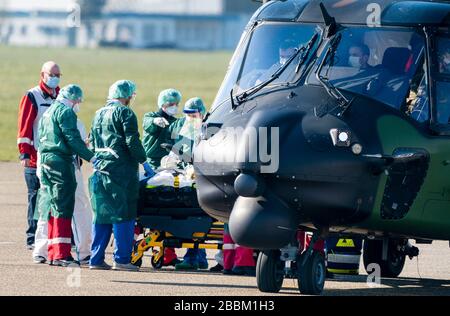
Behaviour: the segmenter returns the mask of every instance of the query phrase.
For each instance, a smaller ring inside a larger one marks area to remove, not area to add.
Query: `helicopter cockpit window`
[[[300,47],[304,46],[311,38],[315,32],[315,26],[293,24],[280,24],[279,23],[262,25],[255,30],[249,43],[246,54],[241,66],[234,93],[238,94],[267,80],[288,61],[290,57],[294,55]],[[295,76],[295,69],[297,64],[294,60],[289,66],[272,84],[277,84],[283,82],[289,82],[293,80]]]
[[[450,38],[446,37],[442,37],[437,39],[437,71],[435,72],[436,84],[436,105],[437,123],[442,124],[450,124],[450,99],[449,95],[450,87]]]
[[[404,105],[409,94],[411,80],[417,73],[418,69],[423,66],[423,59],[425,40],[412,30],[393,30],[362,27],[360,28],[348,28],[342,31],[342,36],[331,62],[323,67],[321,75],[329,79],[330,83],[339,89],[370,97],[400,110]],[[313,72],[307,82],[311,83],[318,83]],[[417,86],[421,83],[419,79]]]
[[[430,110],[428,92],[428,83],[424,65],[423,67],[413,79],[410,86],[410,92],[407,100],[405,113],[415,120],[421,123],[429,121],[430,116]]]

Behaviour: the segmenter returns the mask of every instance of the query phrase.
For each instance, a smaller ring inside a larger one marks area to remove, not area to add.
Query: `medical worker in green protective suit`
[[[200,134],[202,122],[206,112],[206,108],[201,98],[196,97],[188,100],[185,104],[183,109],[184,117],[178,119],[169,126],[169,132],[171,136],[173,146],[171,150],[180,157],[182,161],[189,163],[192,162],[192,155],[194,146],[196,139]]]
[[[177,120],[169,126],[169,130],[174,141],[172,149],[185,163],[192,163],[192,154],[196,138],[199,136],[201,128],[202,121],[206,113],[206,108],[203,102],[200,98],[196,97],[188,100],[185,104],[183,110],[185,116]],[[188,249],[184,257],[182,262],[175,265],[176,270],[187,270],[208,269],[208,263],[205,249]]]
[[[169,127],[176,119],[175,115],[178,113],[178,106],[182,97],[180,92],[174,89],[168,89],[160,92],[158,99],[158,103],[159,111],[146,113],[143,120],[143,143],[148,161],[153,168],[159,168],[162,158],[169,153],[165,149],[161,147],[161,144],[166,143],[173,143],[170,138]]]
[[[90,143],[100,162],[95,165],[95,171],[89,180],[89,188],[94,215],[93,236],[90,265],[90,269],[110,269],[111,267],[104,262],[106,248],[109,242],[112,232],[114,232],[115,244],[113,270],[137,271],[139,268],[130,263],[133,243],[135,221],[137,214],[137,203],[139,190],[138,167],[142,163],[147,176],[151,176],[155,174],[146,160],[145,152],[139,137],[137,119],[135,113],[130,109],[130,105],[135,95],[136,88],[134,82],[127,80],[116,81],[110,88],[107,104],[96,112],[91,128]]]
[[[167,150],[161,147],[162,144],[173,144],[169,130],[169,125],[176,121],[176,115],[178,112],[178,107],[182,97],[180,92],[174,89],[168,89],[161,91],[158,97],[158,104],[159,110],[156,112],[149,112],[144,115],[143,124],[143,144],[146,154],[147,160],[152,167],[156,169],[160,166],[162,158],[168,154]],[[165,247],[163,265],[168,266],[175,265],[181,262],[177,257],[175,250],[170,247]]]
[[[57,98],[43,116],[39,125],[40,144],[39,148],[41,181],[43,189],[42,193],[45,197],[49,214],[45,215],[48,219],[48,260],[51,265],[66,266],[75,262],[71,254],[71,220],[74,212],[75,194],[77,186],[73,161],[75,154],[85,160],[95,163],[94,153],[89,150],[80,135],[77,125],[77,116],[73,109],[82,102],[83,93],[80,87],[76,85],[69,85],[62,88]]]

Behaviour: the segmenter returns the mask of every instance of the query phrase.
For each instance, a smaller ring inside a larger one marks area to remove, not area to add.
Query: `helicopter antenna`
[[[322,2],[319,4],[326,27],[326,37],[328,38],[332,36],[336,33],[337,28],[337,24],[335,18],[330,15],[327,10],[323,3]]]

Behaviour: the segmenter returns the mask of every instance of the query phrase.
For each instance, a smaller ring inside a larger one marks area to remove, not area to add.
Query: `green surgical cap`
[[[135,83],[129,80],[120,80],[116,82],[109,88],[108,100],[109,99],[117,99],[121,98],[125,99],[129,98],[135,93],[136,89],[136,87]]]
[[[203,102],[200,98],[196,97],[194,98],[192,98],[187,101],[184,106],[183,112],[187,114],[194,113],[200,113],[204,116],[206,112],[206,108]]]
[[[80,86],[74,84],[70,84],[65,86],[60,90],[58,97],[58,99],[64,98],[65,99],[69,99],[67,100],[81,102],[83,98],[83,92]]]
[[[180,92],[174,89],[168,89],[161,91],[158,98],[158,107],[162,109],[162,106],[168,103],[178,103],[180,102],[182,97]]]

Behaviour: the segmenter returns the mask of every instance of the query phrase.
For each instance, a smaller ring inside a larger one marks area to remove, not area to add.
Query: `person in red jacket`
[[[237,275],[256,276],[256,264],[253,256],[254,250],[250,248],[245,247],[235,244],[230,234],[229,229],[227,224],[224,225],[223,246],[223,274],[230,275]]]
[[[61,74],[59,66],[55,62],[49,61],[42,66],[39,85],[29,90],[22,98],[19,106],[17,142],[20,155],[21,164],[24,169],[24,174],[28,192],[28,212],[27,216],[28,222],[28,226],[26,232],[27,237],[26,242],[28,249],[33,249],[34,245],[37,222],[33,219],[36,202],[37,193],[40,186],[36,173],[37,161],[38,136],[37,136],[39,120],[57,96],[59,91],[59,85]]]

